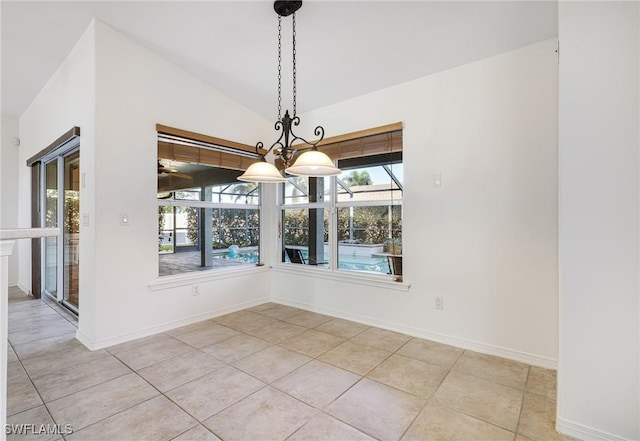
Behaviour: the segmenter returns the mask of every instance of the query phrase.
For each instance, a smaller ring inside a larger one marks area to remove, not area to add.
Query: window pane
[[[190,247],[198,245],[198,239],[199,217],[198,209],[194,207],[174,207],[175,217],[175,247]]]
[[[161,276],[224,267],[259,263],[259,208],[247,209],[239,209],[160,206],[159,211],[159,272]],[[206,232],[202,238],[201,232],[204,227]]]
[[[338,176],[337,183],[338,202],[351,202],[385,200],[402,200],[402,190],[403,168],[401,163],[396,164],[390,164],[370,166],[358,168],[345,168],[340,176]]]
[[[329,201],[331,192],[330,188],[331,182],[331,178],[311,178],[300,176],[293,177],[289,177],[284,184],[284,204],[296,204]],[[309,198],[309,179],[322,180],[323,193],[323,197],[321,201],[315,200]]]
[[[337,201],[342,206],[338,208],[336,217],[338,240],[338,269],[346,270],[398,275],[402,275],[402,209],[401,202],[403,198],[403,175],[402,152],[397,152],[390,154],[385,154],[340,160],[339,165],[343,172],[337,179]]]
[[[205,200],[212,202],[258,205],[260,201],[259,185],[255,183],[243,183],[233,182],[226,184],[209,187],[205,193],[206,195]]]
[[[174,192],[174,198],[177,200],[200,200],[200,189],[185,189],[187,190],[182,190]]]
[[[401,248],[402,242],[401,206],[383,205],[385,206],[360,206],[339,208],[337,212],[338,250],[338,268],[346,270],[371,272],[387,274],[391,272],[387,261],[389,256],[402,254]]]
[[[215,208],[211,210],[212,212],[212,243],[213,249],[226,249],[231,246],[235,245],[240,248],[253,247],[258,247],[259,241],[259,209],[253,209],[249,210],[241,209],[229,209]]]
[[[199,206],[159,206],[158,220],[159,244],[159,272],[160,276],[217,268],[244,265],[254,265],[259,262],[260,198],[260,184],[240,182],[236,179],[243,173],[243,155],[236,155],[240,160],[233,160],[234,153],[225,153],[225,163],[234,168],[227,168],[211,165],[212,155],[211,150],[190,146],[188,156],[183,149],[166,150],[159,145],[157,187],[158,201],[197,201]],[[222,208],[222,204],[226,205],[233,204],[239,208]],[[176,155],[185,162],[169,159]]]
[[[283,209],[283,252],[282,261],[285,262],[328,267],[329,263],[328,234],[328,210],[320,208],[312,209]]]
[[[159,238],[158,236],[159,253],[174,253],[174,222],[173,207],[169,206],[160,206],[158,209],[158,226]]]

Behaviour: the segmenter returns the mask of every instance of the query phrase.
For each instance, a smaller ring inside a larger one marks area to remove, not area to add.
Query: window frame
[[[240,202],[236,203],[186,199],[176,199],[175,195],[168,199],[157,198],[161,192],[158,187],[158,181],[156,177],[156,216],[162,206],[202,209],[223,210],[258,210],[258,262],[254,264],[248,263],[226,267],[222,266],[203,269],[194,269],[190,271],[172,274],[160,275],[160,254],[156,248],[156,280],[149,284],[150,290],[155,290],[191,284],[198,280],[213,280],[243,273],[248,271],[253,272],[257,268],[264,266],[264,236],[265,232],[263,203],[264,189],[263,184],[257,184],[257,203]],[[167,152],[192,156],[195,148],[203,150],[198,156],[207,157],[201,162],[192,162],[212,168],[239,170],[246,165],[254,161],[257,156],[256,148],[235,142],[164,126],[157,124],[157,151],[156,156],[157,160],[168,160],[182,162],[179,158],[168,158]],[[182,190],[172,190],[176,192],[192,190],[189,187]],[[199,242],[204,240],[199,231],[198,236]],[[228,184],[242,184],[239,180]],[[233,162],[234,166],[224,166],[228,163]],[[233,155],[237,155],[238,161],[233,160]],[[212,185],[213,189],[220,185]],[[175,142],[171,148],[170,142]],[[215,157],[218,152],[221,156]],[[160,233],[158,229],[156,236]]]
[[[279,271],[288,272],[303,273],[333,280],[339,280],[372,286],[383,286],[397,290],[407,291],[410,285],[404,283],[404,274],[400,276],[389,274],[376,274],[372,272],[349,270],[339,268],[338,213],[339,208],[378,206],[400,206],[400,220],[403,216],[403,198],[394,199],[391,192],[391,198],[379,200],[359,201],[338,201],[338,180],[336,176],[331,176],[329,198],[323,202],[307,203],[287,203],[285,195],[285,183],[278,185],[277,194],[277,225],[278,233],[275,252],[276,257],[275,268]],[[329,252],[329,265],[308,265],[292,264],[285,261],[284,226],[284,212],[288,209],[309,209],[311,208],[323,208],[329,212],[328,234],[329,238],[328,248]],[[378,153],[370,156],[381,156],[385,153]],[[404,164],[404,159],[401,155],[399,162]],[[334,159],[334,163],[341,161]],[[399,191],[404,191],[401,186]],[[397,190],[391,188],[392,192]],[[398,162],[396,154],[396,164]]]

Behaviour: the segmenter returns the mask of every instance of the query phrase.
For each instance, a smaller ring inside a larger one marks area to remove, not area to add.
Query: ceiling
[[[105,2],[99,1],[59,2],[3,1],[1,5],[1,104],[3,113],[15,116],[21,115],[70,52],[93,18],[104,22],[268,119],[275,119],[277,112],[277,18],[270,1],[149,1]],[[307,111],[536,42],[557,36],[557,3],[541,1],[454,2],[450,1],[337,1],[307,0],[297,14],[298,114]],[[291,19],[283,19],[283,107],[291,107],[290,81]]]

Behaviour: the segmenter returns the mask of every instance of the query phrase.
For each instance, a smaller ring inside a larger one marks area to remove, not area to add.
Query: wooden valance
[[[238,170],[245,170],[258,159],[255,147],[240,143],[184,130],[157,124],[156,129],[159,135],[158,146],[158,158],[188,163],[219,167]],[[260,153],[265,155],[266,151],[261,149]]]
[[[213,150],[192,146],[184,145],[162,141],[158,141],[158,158],[182,162],[219,167],[238,170],[246,170],[250,165],[256,161],[256,158],[249,157],[227,152]]]
[[[403,148],[402,123],[399,122],[387,125],[346,134],[324,139],[318,146],[318,149],[328,155],[332,160],[339,160],[357,158],[388,153],[401,152]],[[285,166],[280,159],[276,159],[276,166],[281,169]],[[305,150],[300,148],[298,155]]]
[[[159,124],[156,124],[156,129],[159,134],[164,134],[201,142],[215,146],[219,146],[251,153],[256,153],[255,145],[254,147],[249,145],[211,136],[185,130],[170,127]],[[262,154],[266,154],[265,150],[261,149],[258,153]]]

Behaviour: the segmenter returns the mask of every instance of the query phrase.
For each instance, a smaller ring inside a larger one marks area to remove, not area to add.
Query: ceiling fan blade
[[[157,165],[158,172],[159,174],[164,173],[175,173],[178,171],[164,164],[159,160],[158,161],[158,167]]]
[[[192,176],[187,174],[178,172],[177,171],[175,172],[171,172],[170,175],[178,178],[191,180],[193,179]]]

